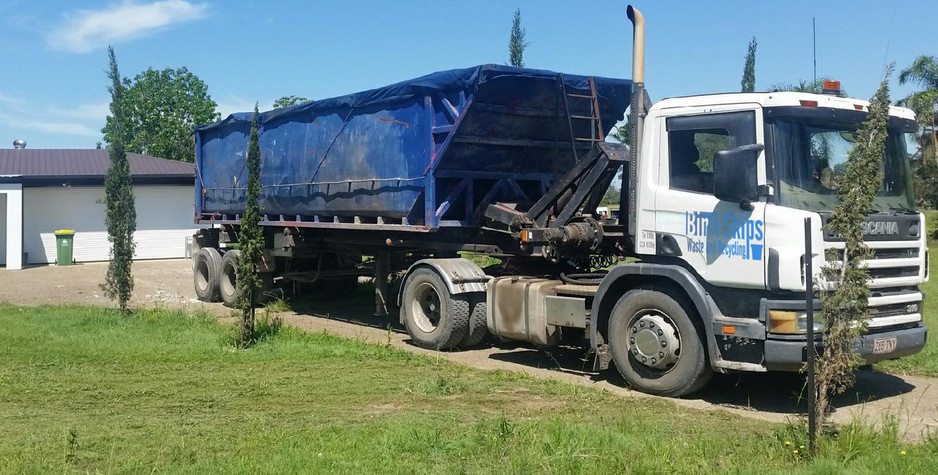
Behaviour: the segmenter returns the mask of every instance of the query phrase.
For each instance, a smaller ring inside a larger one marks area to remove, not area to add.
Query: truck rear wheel
[[[609,341],[614,361],[619,372],[635,390],[647,393],[671,397],[683,396],[699,390],[708,382],[712,375],[700,333],[688,314],[688,310],[672,297],[662,292],[646,289],[635,289],[622,296],[613,309],[609,324]]]
[[[486,317],[487,305],[485,293],[479,293],[470,297],[470,307],[471,311],[466,336],[458,347],[466,349],[474,347],[481,343],[487,335],[488,331]]]
[[[202,301],[211,302],[215,302],[219,300],[219,281],[221,261],[221,256],[216,248],[206,247],[200,249],[195,255],[193,259],[194,289],[198,299]]]
[[[417,346],[430,349],[445,350],[454,348],[464,340],[468,332],[470,313],[470,296],[466,294],[452,295],[442,278],[430,268],[419,268],[409,275],[404,285],[402,312],[404,324],[411,338]]]

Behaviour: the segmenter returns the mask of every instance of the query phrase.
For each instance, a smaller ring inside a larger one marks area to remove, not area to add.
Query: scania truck
[[[799,371],[806,357],[806,261],[821,270],[827,248],[843,248],[842,239],[825,228],[838,201],[844,167],[869,103],[837,95],[788,92],[716,94],[665,99],[652,104],[644,86],[644,19],[634,7],[626,11],[634,26],[632,80],[625,80],[492,65],[440,72],[369,91],[269,111],[259,115],[262,193],[260,201],[266,248],[258,269],[267,285],[295,286],[302,291],[338,292],[365,276],[374,277],[376,315],[397,315],[415,345],[445,351],[477,346],[487,335],[543,346],[582,343],[597,373],[613,366],[635,390],[680,397],[702,388],[715,372]],[[920,352],[926,340],[920,285],[928,279],[924,216],[915,209],[905,135],[918,129],[911,110],[891,107],[882,161],[883,181],[864,228],[867,245],[872,249],[868,332],[855,342],[855,349],[868,364]],[[240,218],[246,206],[246,161],[251,114],[236,114],[196,130],[196,222],[213,225],[194,236],[194,283],[200,299],[235,302]],[[622,170],[622,194],[618,213],[596,213],[600,199]],[[610,143],[605,138],[627,111],[631,128],[629,144]],[[806,256],[803,218],[812,218],[815,251]],[[484,268],[464,256],[466,252],[492,256],[497,263]],[[823,345],[823,322],[819,322],[817,343]]]

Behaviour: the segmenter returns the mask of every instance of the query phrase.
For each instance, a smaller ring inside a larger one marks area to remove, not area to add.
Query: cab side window
[[[669,170],[670,188],[691,192],[713,194],[713,159],[716,152],[755,143],[755,115],[753,111],[669,118],[667,123],[669,150]]]

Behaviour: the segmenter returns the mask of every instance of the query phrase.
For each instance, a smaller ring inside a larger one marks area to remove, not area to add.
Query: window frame
[[[676,116],[665,117],[666,140],[668,153],[667,160],[667,168],[668,188],[677,191],[713,196],[713,190],[704,191],[682,188],[674,185],[672,154],[673,150],[671,139],[671,132],[681,132],[698,131],[702,133],[711,133],[715,130],[723,130],[727,132],[727,136],[736,140],[736,146],[753,144],[757,143],[756,110],[717,112],[696,115]],[[698,156],[698,161],[703,157]]]

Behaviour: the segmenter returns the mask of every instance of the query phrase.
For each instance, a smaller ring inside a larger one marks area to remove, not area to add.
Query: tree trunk
[[[927,160],[926,151],[927,151],[928,139],[926,131],[923,129],[920,137],[920,151],[923,167],[926,162],[924,161]],[[935,157],[936,164],[938,164],[938,153],[934,153]]]
[[[810,435],[817,441],[819,439],[827,416],[827,408],[829,404],[830,390],[828,382],[823,378],[821,378],[816,387],[816,392],[815,407],[807,409],[810,411],[814,411],[814,413],[816,424],[814,428],[815,433]],[[816,451],[816,446],[814,448]]]
[[[932,121],[931,128],[931,152],[935,157],[935,163],[938,163],[938,135],[935,134],[935,123],[936,122]],[[925,154],[925,150],[923,148],[922,153],[923,159]]]

